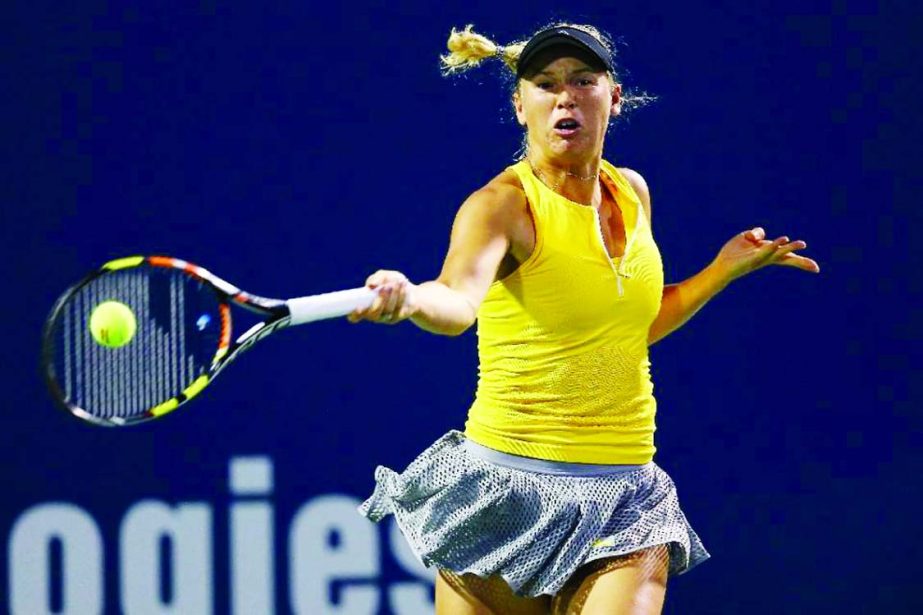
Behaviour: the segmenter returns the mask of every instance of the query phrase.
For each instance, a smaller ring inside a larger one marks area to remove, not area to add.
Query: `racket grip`
[[[346,315],[358,308],[369,307],[377,295],[376,291],[365,287],[352,289],[296,298],[285,301],[291,316],[290,325],[297,325],[319,320],[341,317]]]

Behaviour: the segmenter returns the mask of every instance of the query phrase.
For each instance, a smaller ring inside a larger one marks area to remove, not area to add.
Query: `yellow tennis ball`
[[[126,304],[113,300],[109,300],[99,304],[91,314],[89,324],[91,333],[96,342],[107,347],[114,348],[123,346],[130,342],[136,332],[137,324],[135,316],[130,308]]]

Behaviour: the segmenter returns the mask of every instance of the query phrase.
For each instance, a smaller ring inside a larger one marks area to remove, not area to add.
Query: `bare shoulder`
[[[499,208],[506,209],[524,209],[526,205],[526,197],[524,189],[516,173],[509,169],[505,170],[493,178],[484,186],[473,194]]]
[[[649,189],[647,183],[642,175],[635,170],[623,167],[618,169],[630,184],[640,199],[647,215],[648,220],[651,220],[651,201]]]
[[[449,248],[438,280],[450,288],[465,292],[472,305],[477,308],[510,253],[515,258],[520,249],[522,229],[528,224],[528,205],[524,192],[515,175],[511,178],[505,171],[470,195],[459,208],[453,224]]]
[[[528,216],[528,206],[525,193],[521,183],[514,172],[506,169],[482,187],[471,194],[462,206],[462,210],[466,210],[477,217],[499,223],[515,223],[524,216]]]

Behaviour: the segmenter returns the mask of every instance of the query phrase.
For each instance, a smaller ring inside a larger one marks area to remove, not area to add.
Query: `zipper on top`
[[[604,256],[609,264],[616,278],[618,293],[620,297],[624,296],[624,291],[622,282],[622,278],[630,279],[631,275],[621,271],[633,238],[626,238],[626,244],[624,252],[621,257],[615,257],[618,261],[618,265],[615,264],[609,254],[604,239],[601,227],[601,222],[597,208],[592,208],[597,236]]]

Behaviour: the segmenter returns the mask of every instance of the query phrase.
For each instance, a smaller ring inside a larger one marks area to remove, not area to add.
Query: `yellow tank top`
[[[662,261],[643,208],[629,182],[610,163],[602,161],[602,170],[620,208],[625,228],[626,246],[623,257],[610,259],[604,244],[596,208],[575,203],[552,191],[536,178],[526,160],[512,166],[522,183],[535,225],[536,240],[532,254],[514,273],[492,284],[478,312],[479,379],[476,396],[466,423],[466,435],[477,443],[511,454],[567,462],[613,464],[643,464],[653,459],[656,404],[650,374],[647,338],[650,326],[660,310],[663,286]]]

